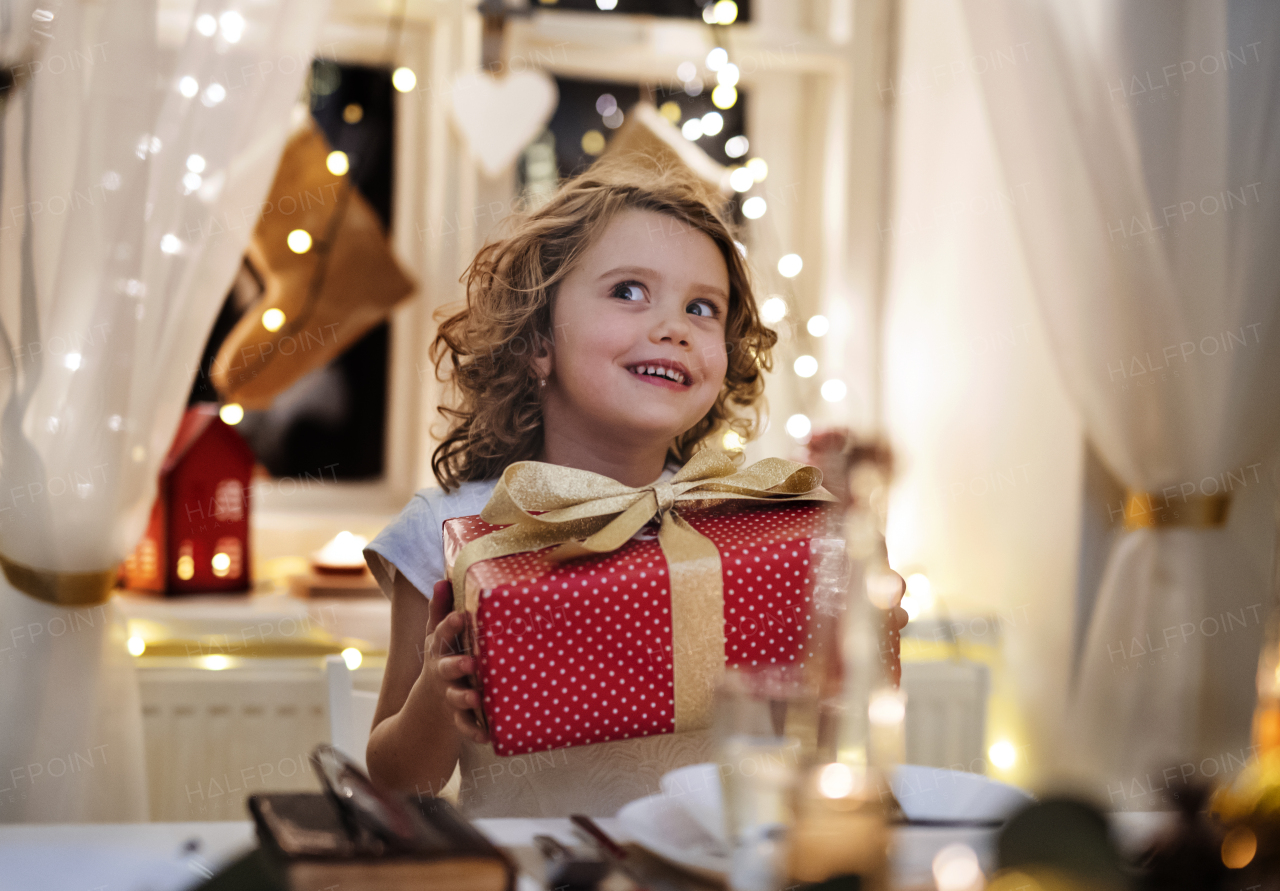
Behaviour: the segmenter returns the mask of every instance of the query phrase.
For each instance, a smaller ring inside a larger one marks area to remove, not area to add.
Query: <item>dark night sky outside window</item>
[[[551,2],[544,0],[530,0],[530,6],[543,10],[562,10],[599,12],[603,15],[634,14],[644,14],[664,17],[701,19],[703,7],[708,0],[618,0],[616,8],[607,12],[600,11],[595,0],[555,0]],[[736,0],[738,8],[737,22],[750,22],[751,0]]]
[[[372,481],[383,475],[387,402],[389,325],[379,324],[328,365],[303,377],[279,396],[268,411],[248,411],[236,429],[249,442],[262,466],[274,477],[309,475],[327,480]],[[313,66],[311,81],[311,113],[332,147],[348,154],[354,183],[378,215],[385,229],[390,230],[394,148],[393,91],[389,71],[318,60]],[[252,280],[243,273],[222,308],[205,350],[190,401],[218,401],[206,372],[218,349],[255,294]],[[344,120],[344,110],[355,103],[363,112],[354,123]]]
[[[596,159],[583,149],[583,136],[590,130],[597,130],[608,140],[614,133],[597,109],[597,101],[604,94],[610,94],[624,113],[630,110],[641,97],[641,87],[634,83],[584,80],[556,77],[560,97],[558,106],[548,126],[548,131],[553,135],[558,171],[562,179],[584,171]],[[712,101],[709,87],[696,96],[690,96],[682,87],[666,88],[656,85],[652,90],[652,101],[658,108],[671,101],[680,107],[681,116],[675,127],[692,117],[701,117],[710,112],[717,112],[723,117],[723,128],[717,135],[701,137],[696,143],[714,160],[726,167],[743,164],[752,153],[733,159],[725,152],[725,144],[730,138],[744,133],[748,96],[740,86],[736,103],[728,109],[717,109]],[[732,207],[735,218],[739,215],[738,200],[733,200]]]

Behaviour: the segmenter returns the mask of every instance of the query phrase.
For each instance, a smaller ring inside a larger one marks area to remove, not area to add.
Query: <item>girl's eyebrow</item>
[[[647,275],[653,278],[661,278],[661,274],[657,271],[647,267],[629,265],[625,265],[610,269],[599,276],[597,280],[602,280],[613,277],[620,274],[638,274]]]
[[[598,281],[607,279],[622,274],[644,275],[654,279],[661,279],[662,275],[658,271],[648,267],[629,265],[625,265],[610,269],[598,277]],[[692,288],[697,291],[708,293],[718,297],[727,302],[728,296],[723,289],[717,286],[703,283],[695,283]]]

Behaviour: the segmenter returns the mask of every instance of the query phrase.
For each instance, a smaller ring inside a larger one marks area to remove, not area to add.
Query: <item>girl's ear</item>
[[[532,356],[533,367],[538,377],[545,381],[551,373],[553,366],[553,343],[549,338],[537,337],[535,340],[537,347]]]

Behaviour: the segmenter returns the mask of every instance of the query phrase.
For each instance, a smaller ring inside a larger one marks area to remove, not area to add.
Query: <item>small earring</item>
[[[540,388],[545,387],[547,384],[547,380],[545,377],[539,379],[539,384]]]

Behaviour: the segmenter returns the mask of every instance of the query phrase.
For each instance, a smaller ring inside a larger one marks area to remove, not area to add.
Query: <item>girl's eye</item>
[[[643,300],[645,295],[642,287],[638,282],[622,282],[614,286],[612,293],[614,297],[630,302]]]
[[[706,300],[697,300],[690,304],[688,309],[691,311],[697,310],[696,314],[706,317],[715,318],[718,314],[718,308],[713,302]]]

